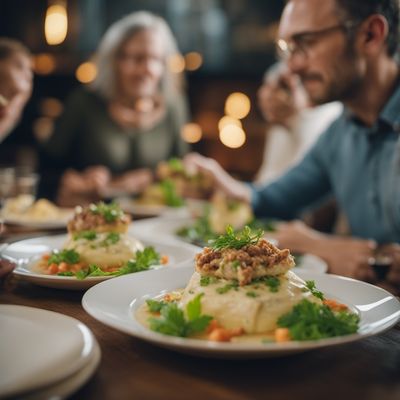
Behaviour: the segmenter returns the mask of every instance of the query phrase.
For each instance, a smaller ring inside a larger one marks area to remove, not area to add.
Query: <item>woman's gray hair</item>
[[[176,41],[170,29],[164,19],[149,12],[139,11],[128,15],[117,21],[110,26],[104,35],[98,47],[96,58],[97,60],[97,76],[90,86],[95,91],[108,101],[116,95],[116,73],[115,64],[118,53],[125,42],[139,32],[145,30],[149,30],[157,32],[164,41],[165,57],[165,62],[167,63],[169,57],[179,53]],[[175,93],[181,91],[182,78],[181,74],[172,73],[166,64],[161,84],[163,94],[169,97]]]

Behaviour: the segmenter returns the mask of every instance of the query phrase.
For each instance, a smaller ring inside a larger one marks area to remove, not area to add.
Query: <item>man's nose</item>
[[[294,74],[298,74],[304,70],[306,68],[307,64],[307,60],[304,54],[303,54],[299,52],[293,52],[286,60],[286,64],[290,72]]]

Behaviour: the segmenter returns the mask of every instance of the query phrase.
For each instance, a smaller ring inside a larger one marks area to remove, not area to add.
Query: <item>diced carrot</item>
[[[207,333],[211,333],[214,330],[218,328],[220,328],[220,326],[217,321],[216,319],[212,319],[209,324],[206,331]]]
[[[51,254],[49,253],[47,253],[43,255],[42,258],[42,259],[46,261],[50,258]]]
[[[54,263],[52,263],[48,268],[48,272],[51,274],[56,274],[58,271],[58,265]]]
[[[160,263],[164,265],[168,263],[169,259],[168,255],[162,255],[160,259]]]
[[[323,304],[327,306],[333,311],[344,311],[348,310],[348,307],[344,304],[340,303],[335,300],[331,299],[325,299],[324,301],[323,299]]]
[[[229,341],[235,336],[239,336],[243,334],[244,332],[243,328],[230,329],[220,328],[216,328],[208,335],[208,339],[212,341],[224,342],[228,342]]]
[[[60,272],[64,272],[68,271],[68,264],[65,262],[61,262],[58,267],[58,271]]]
[[[290,335],[289,329],[287,328],[277,328],[275,331],[275,338],[276,342],[286,342],[291,340]]]

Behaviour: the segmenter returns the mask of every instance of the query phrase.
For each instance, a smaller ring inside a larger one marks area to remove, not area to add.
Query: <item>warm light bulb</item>
[[[222,143],[226,146],[230,148],[238,148],[242,146],[245,142],[246,140],[246,135],[244,131],[240,127],[233,125],[227,125],[220,131],[219,136],[220,139]]]
[[[57,45],[61,43],[65,40],[67,33],[68,28],[68,24],[67,11],[65,6],[60,4],[55,4],[48,7],[46,14],[45,21],[45,34],[46,42],[50,45]]]
[[[230,116],[234,118],[241,119],[247,116],[250,110],[251,106],[250,100],[248,96],[243,93],[236,92],[229,95],[226,101],[225,106],[225,113]]]
[[[184,140],[189,143],[196,143],[201,140],[202,135],[202,131],[201,126],[195,123],[187,123],[182,127],[181,131],[181,135]]]

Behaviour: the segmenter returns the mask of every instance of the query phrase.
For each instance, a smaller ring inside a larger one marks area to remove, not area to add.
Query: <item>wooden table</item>
[[[256,360],[215,360],[184,355],[159,348],[112,329],[98,322],[86,313],[81,306],[82,292],[44,288],[20,281],[15,277],[9,275],[0,291],[0,303],[30,306],[58,312],[74,317],[86,324],[93,332],[101,346],[102,356],[100,366],[89,382],[70,398],[75,400],[106,399],[218,399],[235,400],[244,399],[337,400],[360,400],[400,400],[400,324],[383,334],[353,343],[284,357]]]

